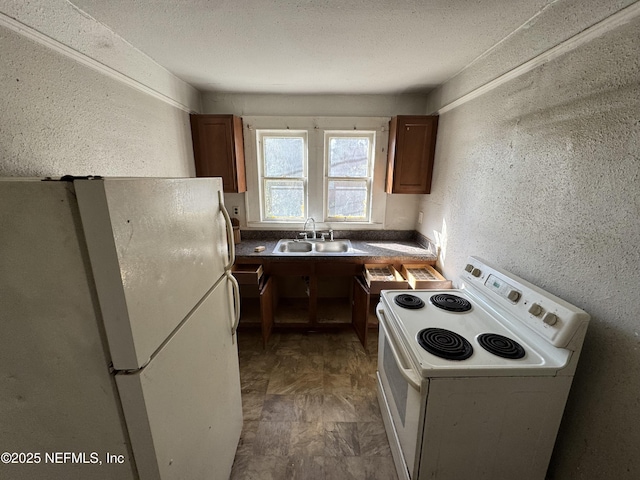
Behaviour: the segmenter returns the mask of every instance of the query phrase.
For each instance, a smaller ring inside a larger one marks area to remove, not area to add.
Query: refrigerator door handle
[[[235,262],[235,247],[233,233],[233,228],[229,214],[224,204],[223,195],[223,191],[218,191],[219,201],[221,211],[225,220],[227,234],[229,262],[224,268],[226,271],[230,271],[233,266]]]
[[[231,271],[227,270],[226,275],[228,279],[231,283],[233,292],[234,300],[234,305],[233,307],[234,311],[233,322],[231,330],[232,337],[235,336],[239,322],[240,318],[240,301],[239,286],[237,281],[233,275],[232,275]]]

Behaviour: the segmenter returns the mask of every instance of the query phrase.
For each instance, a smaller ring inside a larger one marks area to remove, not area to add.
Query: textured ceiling
[[[202,91],[258,93],[321,94],[392,94],[425,92],[447,80],[524,23],[552,0],[258,0],[211,1],[205,0],[71,0],[74,5],[108,27],[163,66]]]

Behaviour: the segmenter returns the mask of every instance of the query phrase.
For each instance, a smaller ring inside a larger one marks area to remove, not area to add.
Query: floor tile
[[[325,480],[365,480],[366,476],[365,469],[366,460],[361,457],[325,457],[324,462]]]
[[[391,456],[386,457],[366,457],[364,460],[364,480],[396,480],[398,479],[394,463]]]
[[[246,457],[236,457],[230,478],[233,480],[282,480],[286,479],[288,461],[288,457],[262,456],[254,455]]]
[[[275,364],[271,374],[293,373],[311,373],[322,374],[324,366],[324,359],[322,355],[300,354],[290,355],[281,355],[277,357],[280,360]]]
[[[357,429],[357,424],[353,422],[324,422],[324,432],[325,456],[360,456],[360,448]]]
[[[372,395],[366,396],[354,396],[353,400],[355,411],[356,421],[361,422],[381,422],[382,418],[377,397]]]
[[[280,422],[296,420],[294,409],[294,397],[291,395],[265,395],[260,419],[264,421]]]
[[[352,389],[353,393],[365,396],[375,396],[377,390],[376,377],[375,373],[373,374],[351,374],[350,377]]]
[[[291,437],[290,441],[289,454],[293,456],[302,456],[306,457],[321,456],[325,454],[325,448],[324,427],[321,422],[294,422],[292,425]]]
[[[244,424],[232,472],[231,479],[280,480],[302,479],[350,480],[397,480],[376,397],[376,375],[377,358],[375,353],[366,353],[352,331],[340,331],[332,333],[275,333],[264,349],[260,333],[242,332],[239,347]],[[373,351],[377,340],[377,334],[370,331],[369,348]]]
[[[294,456],[289,458],[285,480],[325,480],[324,464],[326,460],[322,457]]]
[[[241,388],[241,392],[244,394],[264,394],[267,390],[269,379],[263,372],[259,372],[244,370],[240,372]]]
[[[325,373],[323,376],[323,392],[326,394],[342,393],[343,394],[352,394],[353,392],[352,380],[351,375],[347,374],[329,374]]]
[[[323,395],[294,395],[294,410],[295,420],[301,422],[321,422],[323,419]]]
[[[358,438],[360,447],[360,454],[363,456],[384,456],[389,457],[391,453],[388,441],[384,427],[384,423],[380,422],[361,422],[357,423]]]
[[[248,455],[252,454],[259,423],[258,421],[248,421],[244,420],[243,426],[238,446],[236,453],[237,456]]]
[[[351,395],[341,394],[329,394],[323,396],[323,421],[328,422],[353,422],[357,421],[355,398]]]
[[[266,393],[269,394],[291,395],[298,394],[319,394],[323,393],[322,375],[311,373],[277,373],[273,372],[269,378]]]
[[[256,455],[284,456],[288,456],[291,434],[291,422],[274,422],[260,421],[254,441],[253,452]]]
[[[259,420],[261,417],[265,395],[263,394],[259,394],[243,393],[242,395],[243,417],[245,421]]]

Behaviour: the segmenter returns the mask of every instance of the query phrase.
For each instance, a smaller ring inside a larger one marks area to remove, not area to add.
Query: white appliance
[[[589,319],[585,312],[514,275],[494,267],[475,257],[470,257],[460,282],[461,288],[449,290],[403,290],[383,291],[377,309],[380,327],[377,380],[379,401],[399,479],[426,480],[490,479],[495,480],[543,480],[545,476],[582,346]]]
[[[230,271],[234,258],[231,224],[223,204],[221,179],[172,179],[62,178],[67,180],[0,179],[0,361],[3,373],[0,382],[0,449],[11,454],[0,463],[0,478],[25,479],[228,479],[242,427],[242,414],[237,346],[234,338],[238,317],[238,290]]]

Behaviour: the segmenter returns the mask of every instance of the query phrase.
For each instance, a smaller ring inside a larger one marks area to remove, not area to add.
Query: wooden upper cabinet
[[[242,118],[232,115],[199,115],[194,114],[190,115],[196,173],[196,177],[222,177],[224,192],[233,193],[246,192],[245,160],[244,154]]]
[[[435,151],[438,116],[396,116],[391,119],[390,123],[387,174],[385,192],[389,193],[426,194],[430,193],[434,157]]]

